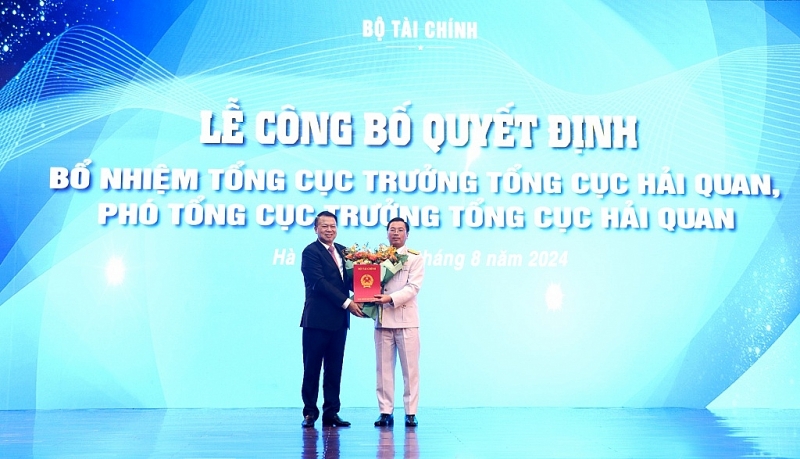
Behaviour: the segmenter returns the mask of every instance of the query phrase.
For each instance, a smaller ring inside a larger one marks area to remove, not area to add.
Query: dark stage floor
[[[378,413],[372,408],[344,409],[340,415],[354,424],[349,428],[323,428],[319,422],[315,429],[301,429],[300,409],[211,409],[0,411],[0,457],[81,457],[163,457],[196,458],[202,457],[325,458],[715,458],[775,457],[800,459],[800,410],[740,410],[713,413],[705,410],[662,409],[477,408],[473,409],[422,409],[419,414],[420,426],[414,429],[404,427],[401,422],[391,428],[375,428],[372,424]],[[398,421],[402,421],[402,411],[398,411]]]

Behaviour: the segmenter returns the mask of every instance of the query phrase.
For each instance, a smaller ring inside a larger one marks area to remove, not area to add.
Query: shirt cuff
[[[350,304],[353,301],[349,298],[347,298],[344,303],[342,307],[344,309],[348,308]]]

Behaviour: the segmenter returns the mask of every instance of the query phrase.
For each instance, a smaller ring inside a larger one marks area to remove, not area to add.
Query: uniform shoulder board
[[[419,255],[420,253],[419,251],[411,249],[408,249],[407,252],[415,255]]]

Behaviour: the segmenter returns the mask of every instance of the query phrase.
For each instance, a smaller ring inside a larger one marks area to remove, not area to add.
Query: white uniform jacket
[[[375,324],[376,328],[419,328],[419,318],[417,300],[417,295],[423,282],[424,272],[424,258],[415,251],[410,251],[404,246],[398,249],[398,253],[409,255],[401,270],[390,279],[383,288],[383,292],[391,296],[392,302],[383,305],[382,319],[380,323],[376,319]]]

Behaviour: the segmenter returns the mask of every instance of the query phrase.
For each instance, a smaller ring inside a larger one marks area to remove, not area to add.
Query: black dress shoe
[[[306,416],[305,416],[301,424],[303,428],[310,428],[314,427],[315,419],[312,415],[308,415]]]
[[[324,417],[322,423],[323,427],[350,427],[351,423],[340,418],[338,414],[326,419]]]
[[[393,420],[393,416],[394,415],[390,414],[381,413],[379,417],[375,422],[374,425],[377,427],[381,427],[392,426],[394,422]]]
[[[405,418],[405,425],[409,427],[414,427],[418,426],[418,422],[415,415],[406,415]]]

